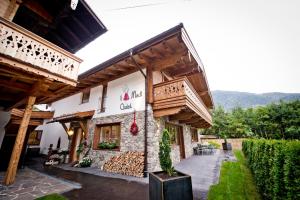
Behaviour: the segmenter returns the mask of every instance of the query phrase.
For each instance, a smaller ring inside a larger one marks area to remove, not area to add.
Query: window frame
[[[88,103],[89,102],[91,90],[89,89],[85,89],[87,90],[82,91],[81,96],[81,104]],[[84,96],[87,95],[87,97]]]
[[[196,128],[191,128],[191,141],[194,142],[199,142],[198,131]]]
[[[93,150],[110,151],[120,151],[121,141],[121,122],[115,122],[115,123],[97,124],[95,128],[93,139]],[[101,139],[101,129],[104,127],[108,127],[109,125],[112,131],[112,127],[114,126],[117,125],[119,126],[118,140],[118,147],[113,149],[100,149],[98,146],[99,143],[102,142]]]
[[[107,98],[107,84],[103,85],[102,91],[101,102],[100,113],[101,113],[105,112],[106,108]]]
[[[182,125],[177,124],[169,122],[165,122],[165,128],[169,131],[170,137],[170,141],[171,145],[180,145],[179,142],[179,138],[177,138],[181,135],[177,134],[181,131],[178,129],[182,128]],[[167,126],[172,127],[176,129],[175,132],[174,137],[170,134],[172,134],[168,128],[169,127]]]

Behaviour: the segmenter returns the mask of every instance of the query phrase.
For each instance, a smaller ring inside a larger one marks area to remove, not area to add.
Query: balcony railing
[[[177,107],[187,107],[192,110],[207,122],[210,124],[212,123],[212,118],[210,113],[200,97],[186,77],[181,78],[161,83],[154,85],[154,112],[156,110],[169,109]]]
[[[40,37],[29,31],[15,24],[0,17],[0,53],[31,65],[47,72],[52,73],[70,80],[76,81],[78,76],[79,66],[82,60],[78,58],[69,52]]]

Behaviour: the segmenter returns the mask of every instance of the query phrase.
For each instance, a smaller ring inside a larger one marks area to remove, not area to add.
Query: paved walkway
[[[69,199],[87,199],[91,200],[95,199],[108,200],[114,199],[119,200],[148,200],[148,178],[138,178],[116,174],[107,173],[102,171],[97,168],[75,168],[64,166],[62,168],[52,167],[47,167],[45,168],[40,165],[34,165],[34,169],[42,173],[39,173],[28,169],[24,175],[23,171],[18,171],[17,182],[11,187],[4,187],[0,185],[0,199],[33,199],[48,193],[56,192],[59,193],[65,192],[62,194]],[[206,199],[208,191],[210,186],[217,183],[219,178],[220,166],[223,160],[232,160],[232,154],[227,152],[217,151],[211,155],[205,155],[193,156],[182,161],[174,167],[178,170],[192,176],[193,191],[195,200],[199,200]],[[60,182],[57,178],[64,180]],[[0,178],[0,180],[3,179],[3,174]],[[52,176],[56,178],[52,178],[47,175]],[[77,182],[77,185],[72,184]]]
[[[124,180],[122,179],[105,177],[93,175],[76,171],[69,171],[61,169],[54,167],[38,169],[42,172],[55,177],[62,178],[69,181],[76,182],[80,183],[82,187],[62,194],[64,196],[71,200],[81,199],[86,200],[144,200],[148,200],[148,184],[144,183],[140,183],[133,181]]]
[[[218,149],[214,154],[206,155],[195,155],[183,160],[177,165],[176,164],[175,169],[184,173],[191,175],[192,179],[192,183],[193,189],[194,199],[198,199],[202,200],[207,198],[207,194],[210,186],[218,183],[220,171],[220,167],[223,160],[228,160],[226,159],[232,160],[232,152],[224,152]]]
[[[106,172],[101,170],[97,167],[93,167],[83,168],[72,167],[68,164],[65,164],[56,166],[57,167],[65,170],[81,172],[98,176],[106,177],[111,178],[116,178],[125,180],[130,181],[138,182],[146,184],[149,183],[149,179],[147,178],[142,178],[138,177],[130,176],[114,173]]]
[[[57,179],[27,168],[18,171],[15,182],[14,184],[7,186],[0,184],[0,200],[30,200],[52,193],[60,193],[69,191],[75,188],[79,188],[81,186],[78,184],[73,184],[65,182],[61,180]],[[5,172],[0,172],[0,183],[2,183],[5,176]]]

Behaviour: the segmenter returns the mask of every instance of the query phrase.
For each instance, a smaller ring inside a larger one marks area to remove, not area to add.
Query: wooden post
[[[147,86],[145,87],[148,87],[148,94],[146,94],[147,96],[147,102],[151,104],[153,103],[153,91],[154,93],[153,88],[153,73],[152,66],[150,65],[148,65],[146,69],[147,79]]]
[[[31,115],[33,106],[35,102],[36,98],[37,97],[31,96],[29,96],[28,99],[27,104],[18,132],[15,143],[10,160],[8,168],[6,174],[4,182],[5,186],[6,185],[12,184],[14,182],[21,153],[27,130]]]

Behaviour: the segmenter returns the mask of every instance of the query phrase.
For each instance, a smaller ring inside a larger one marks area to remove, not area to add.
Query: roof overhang
[[[94,114],[95,110],[91,110],[91,111],[78,112],[70,114],[62,115],[54,118],[50,121],[47,122],[47,124],[57,122],[63,123],[67,123],[77,121],[81,121],[92,118],[92,117]]]
[[[182,23],[176,26],[142,43],[106,61],[83,73],[78,76],[78,83],[77,87],[71,88],[70,87],[65,89],[58,98],[63,98],[81,91],[82,90],[106,83],[139,70],[131,58],[132,55],[134,59],[142,68],[148,65],[153,66],[153,70],[158,70],[175,78],[186,76],[189,80],[198,94],[199,94],[208,108],[213,108],[213,101],[207,81],[204,67],[187,33]],[[51,102],[53,99],[45,99],[45,103]]]
[[[20,5],[13,20],[13,22],[29,30],[51,42],[72,53],[74,53],[107,31],[106,27],[104,25],[84,0],[79,0],[77,6],[74,11],[71,7],[71,0],[30,0],[28,1],[23,1]]]

